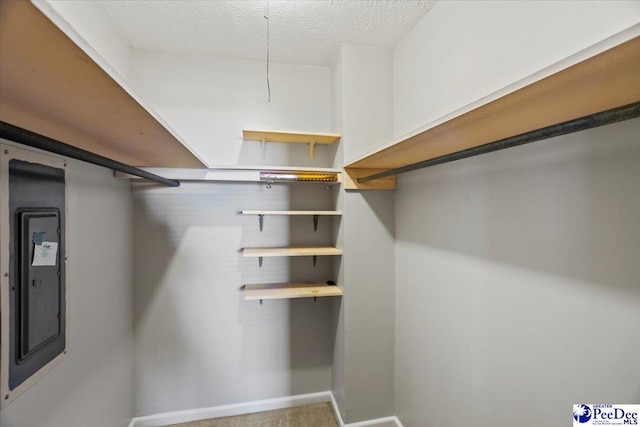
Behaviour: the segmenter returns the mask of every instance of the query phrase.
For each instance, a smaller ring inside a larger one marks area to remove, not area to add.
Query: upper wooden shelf
[[[283,299],[338,296],[342,296],[343,292],[338,286],[321,283],[275,283],[271,284],[250,284],[244,285],[244,300]]]
[[[309,155],[312,160],[314,157],[315,144],[323,144],[327,145],[337,141],[342,137],[338,134],[320,133],[312,133],[293,131],[277,131],[253,130],[243,129],[243,139],[251,141],[259,141],[263,143],[268,142],[291,143],[305,143],[309,145]]]
[[[247,215],[285,215],[290,216],[309,215],[314,216],[318,215],[327,216],[338,216],[342,215],[342,211],[314,211],[310,210],[300,211],[286,211],[264,210],[243,210],[240,214]]]
[[[279,247],[257,248],[244,248],[242,251],[244,257],[284,257],[307,256],[328,256],[341,255],[343,250],[330,246],[296,246],[294,247]]]
[[[0,1],[0,120],[120,162],[136,166],[203,168],[204,164],[84,52],[47,18],[30,1]]]
[[[565,61],[531,77],[532,83],[503,91],[503,96],[490,96],[490,103],[485,99],[451,115],[427,125],[387,146],[345,166],[346,171],[345,188],[360,188],[356,178],[382,171],[413,164],[560,123],[640,101],[640,37],[636,37],[577,63],[575,58],[569,58],[573,64],[556,72]],[[374,180],[361,187],[376,185]],[[584,58],[584,51],[578,58]]]

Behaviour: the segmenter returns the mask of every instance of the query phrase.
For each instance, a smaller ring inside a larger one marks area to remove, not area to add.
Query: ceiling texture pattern
[[[101,6],[112,19],[122,35],[134,49],[151,51],[192,53],[262,61],[266,60],[267,1],[179,0],[98,0]],[[341,43],[393,49],[433,5],[434,1],[398,0],[268,0],[270,31],[270,61],[284,63],[329,66]]]

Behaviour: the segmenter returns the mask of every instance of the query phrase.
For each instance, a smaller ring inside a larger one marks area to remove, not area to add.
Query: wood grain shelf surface
[[[1,1],[0,9],[0,120],[108,158],[135,166],[202,168],[203,164],[198,158],[144,107],[29,1]]]
[[[527,79],[449,115],[433,122],[393,142],[387,146],[346,165],[346,174],[362,169],[388,170],[417,163],[574,119],[630,104],[640,101],[640,37],[635,36],[613,47],[608,44],[603,48],[594,45],[595,55],[587,58],[581,53],[534,75]]]
[[[342,136],[338,134],[328,133],[314,133],[294,131],[276,131],[243,129],[243,140],[256,141],[276,142],[285,143],[301,143],[330,144],[338,141]]]
[[[295,210],[287,211],[265,210],[245,210],[241,211],[241,215],[273,215],[296,216],[306,215],[315,216],[315,215],[322,216],[338,216],[342,215],[342,211],[336,211],[320,210],[316,211],[310,210]]]
[[[243,248],[242,253],[244,257],[285,257],[308,256],[334,256],[342,254],[342,250],[331,246],[295,246],[291,247],[274,247],[252,248]]]
[[[337,286],[320,283],[271,283],[269,284],[248,284],[244,285],[244,300],[251,300],[282,299],[303,298],[320,297],[343,296],[342,290]]]

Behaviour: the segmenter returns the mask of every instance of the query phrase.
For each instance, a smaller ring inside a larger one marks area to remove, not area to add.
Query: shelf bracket
[[[261,153],[262,159],[265,159],[266,157],[266,140],[263,136],[260,141],[261,145]]]
[[[263,257],[259,256],[261,257],[258,257],[259,265],[260,269],[262,267],[263,261]]]
[[[259,220],[259,227],[261,233],[263,231],[264,221],[264,216],[263,214],[259,214],[258,216]]]
[[[310,142],[309,143],[309,157],[310,159],[314,159],[315,149],[316,142],[314,141]]]
[[[261,306],[263,304],[263,300],[261,299],[259,301]]]
[[[313,265],[315,268],[317,261],[317,256],[314,255],[313,258]]]
[[[318,220],[319,216],[317,215],[313,215],[313,218],[314,232],[316,232],[318,227]]]

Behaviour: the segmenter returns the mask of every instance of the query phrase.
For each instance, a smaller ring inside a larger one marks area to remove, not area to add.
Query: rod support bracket
[[[260,141],[261,151],[261,155],[262,159],[265,159],[266,157],[266,140],[263,136]]]
[[[310,159],[314,159],[316,141],[312,141],[308,143],[309,149],[309,157]]]

